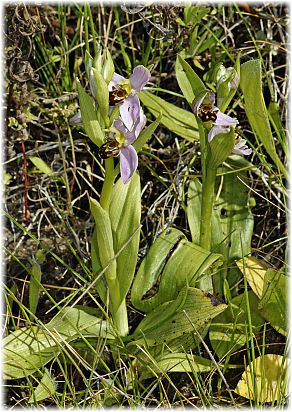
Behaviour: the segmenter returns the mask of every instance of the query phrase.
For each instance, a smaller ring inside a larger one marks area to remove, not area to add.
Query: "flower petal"
[[[247,147],[246,142],[246,140],[241,138],[237,144],[236,143],[233,150],[232,151],[233,154],[245,155],[249,155],[252,153],[252,149]]]
[[[214,124],[220,126],[235,126],[238,124],[238,120],[235,118],[233,118],[223,113],[218,109],[218,110],[216,113],[217,117],[216,120]]]
[[[110,91],[114,90],[113,89],[113,87],[117,87],[118,82],[123,81],[121,80],[125,80],[126,79],[122,76],[116,73],[114,73],[112,78],[108,85],[109,92]]]
[[[120,168],[121,176],[123,183],[127,183],[133,174],[136,170],[138,165],[138,156],[136,151],[133,146],[129,145],[130,146],[123,147],[121,148],[120,159]]]
[[[215,126],[217,125],[213,126],[208,134],[208,140],[210,143],[212,139],[217,135],[223,133],[228,133],[230,130],[230,128],[225,126]]]
[[[125,101],[120,107],[120,116],[124,124],[130,132],[133,128],[138,115],[139,115],[140,111],[140,102],[138,96],[134,95],[136,96],[129,96]]]
[[[137,92],[142,90],[151,77],[151,74],[149,70],[145,67],[141,65],[135,67],[132,74],[129,79],[131,83],[132,87],[133,90]]]
[[[134,130],[135,138],[137,138],[146,124],[146,116],[145,116],[143,111],[141,107],[140,109],[140,114],[136,121],[134,126]],[[131,144],[133,143],[129,141],[129,139],[128,138],[129,143]]]

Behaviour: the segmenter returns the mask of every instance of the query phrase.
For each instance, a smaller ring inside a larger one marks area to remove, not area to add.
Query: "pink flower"
[[[120,151],[120,170],[121,176],[123,183],[127,183],[130,179],[137,168],[138,164],[138,156],[136,151],[132,144],[133,144],[146,124],[146,117],[143,112],[141,107],[139,113],[135,120],[133,125],[132,130],[128,130],[121,117],[114,121],[113,125],[113,129],[117,130],[110,133],[110,139],[114,139],[119,143]]]
[[[140,111],[140,102],[137,93],[142,90],[151,77],[151,73],[148,69],[141,65],[135,67],[132,74],[128,80],[116,73],[115,72],[111,80],[108,85],[110,93],[110,103],[117,104],[121,103],[119,109],[121,118],[124,124],[128,130],[132,130],[135,122]]]

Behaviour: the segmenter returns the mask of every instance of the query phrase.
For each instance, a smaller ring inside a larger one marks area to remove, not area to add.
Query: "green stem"
[[[202,180],[202,183],[203,185],[206,177],[206,165],[207,149],[207,145],[205,129],[201,121],[201,120],[198,119],[198,128],[200,139],[201,159]]]
[[[97,45],[96,34],[93,20],[91,11],[90,4],[87,4],[87,17],[89,18],[89,22],[91,33],[92,33],[93,41],[94,54],[97,55],[98,50]]]
[[[216,175],[216,169],[207,168],[206,172],[205,181],[203,182],[202,189],[201,214],[200,237],[200,246],[207,251],[211,251],[212,229],[212,218],[214,195],[214,190]],[[214,296],[216,294],[215,287],[215,280],[213,275],[211,276],[207,276],[199,281],[199,285],[200,289],[205,290],[209,292],[213,292]]]
[[[106,277],[106,281],[109,289],[110,307],[114,325],[120,337],[121,336],[125,336],[129,333],[128,324],[128,320],[126,304],[125,299],[121,301],[119,280],[118,280],[117,275],[114,279]],[[102,189],[100,200],[100,204],[104,210],[110,211],[109,210],[112,190],[117,173],[114,167],[114,162],[113,158],[108,158],[110,159],[105,160],[105,177]]]
[[[116,175],[114,171],[114,163],[113,158],[108,158],[110,159],[105,160],[105,177],[104,181],[100,198],[100,204],[105,210],[109,211],[110,202],[112,189]]]
[[[110,299],[110,304],[113,321],[115,327],[120,337],[121,336],[125,336],[129,333],[128,326],[128,319],[125,299],[124,298],[120,304],[120,290],[118,278],[113,279],[106,279],[108,284]]]
[[[200,238],[200,246],[205,249],[210,251],[211,249],[212,222],[212,217],[214,194],[214,190],[216,174],[216,169],[209,168],[206,172],[205,181],[203,182],[202,189],[201,215]]]

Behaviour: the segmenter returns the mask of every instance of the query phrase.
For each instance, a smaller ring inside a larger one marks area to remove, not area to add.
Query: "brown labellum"
[[[123,103],[124,101],[128,96],[128,95],[126,91],[127,90],[115,88],[113,90],[109,92],[109,102],[110,106],[114,106],[118,104]]]
[[[217,117],[217,115],[215,111],[213,110],[211,105],[201,105],[200,110],[199,108],[198,116],[203,122],[216,121]]]
[[[118,157],[120,153],[120,149],[119,144],[116,140],[111,140],[105,143],[101,146],[100,147],[98,151],[99,156],[103,159],[106,159],[110,157]]]

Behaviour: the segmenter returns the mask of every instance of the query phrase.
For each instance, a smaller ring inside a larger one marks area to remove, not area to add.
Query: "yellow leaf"
[[[268,268],[263,262],[254,257],[248,257],[250,258],[245,258],[237,261],[236,263],[241,272],[245,275],[248,282],[251,288],[256,295],[261,299],[264,285],[264,280],[265,274]]]
[[[288,369],[288,359],[280,355],[272,354],[266,354],[268,355],[260,356],[248,365],[236,387],[235,393],[243,397],[263,403],[276,401],[286,396],[288,379],[287,375]]]

